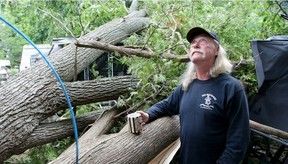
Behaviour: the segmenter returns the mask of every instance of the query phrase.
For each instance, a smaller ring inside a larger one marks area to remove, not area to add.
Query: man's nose
[[[191,48],[199,48],[200,47],[198,42],[193,43],[191,44]]]
[[[191,42],[191,47],[195,48],[199,48],[200,47],[199,42],[193,42],[192,44]]]

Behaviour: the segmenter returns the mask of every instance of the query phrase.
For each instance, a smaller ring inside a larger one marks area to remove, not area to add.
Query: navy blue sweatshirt
[[[178,86],[172,94],[166,99],[161,101],[154,105],[148,110],[149,118],[149,122],[163,116],[170,116],[180,114],[180,125],[181,129],[180,136],[181,143],[180,154],[180,159],[182,164],[213,164],[217,163],[222,164],[237,164],[243,159],[249,140],[249,120],[247,99],[243,88],[240,82],[228,74],[221,74],[218,77],[203,81],[197,79],[192,82],[186,91],[183,91],[181,86]]]

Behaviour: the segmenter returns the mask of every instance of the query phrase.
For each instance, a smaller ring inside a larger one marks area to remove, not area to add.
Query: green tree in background
[[[231,60],[236,61],[244,60],[251,63],[244,68],[236,71],[233,73],[244,82],[249,91],[248,95],[253,96],[257,89],[256,84],[256,77],[250,44],[253,39],[265,39],[273,35],[284,34],[288,34],[288,22],[280,17],[281,12],[273,12],[276,8],[280,9],[275,2],[257,1],[242,1],[238,0],[232,1],[224,1],[220,0],[212,1],[175,1],[146,1],[141,4],[148,9],[149,14],[152,19],[153,23],[147,30],[144,36],[137,35],[130,37],[127,43],[150,48],[160,56],[167,52],[171,52],[177,55],[185,55],[189,45],[185,38],[187,32],[191,27],[200,26],[217,32],[220,37],[221,42],[228,51],[228,56]],[[159,90],[164,85],[166,92],[163,94],[165,98],[179,82],[179,77],[183,72],[185,68],[184,64],[175,63],[164,60],[147,60],[140,62],[135,62],[135,58],[131,59],[124,60],[130,66],[131,72],[140,77],[143,82],[152,87],[148,90],[146,85],[139,91],[139,95],[134,94],[137,99],[145,92],[148,96],[151,92]],[[157,69],[151,69],[152,66]]]
[[[24,44],[24,40],[19,39],[16,34],[11,31],[3,26],[0,25],[0,59],[8,59],[12,63],[12,67],[13,66],[19,65],[15,63],[20,63],[20,59],[18,54],[20,54],[22,50],[22,47],[18,45],[22,45]]]
[[[46,1],[42,0],[36,1],[31,0],[15,1],[3,0],[5,1],[0,1],[0,14],[6,19],[22,31],[36,44],[50,44],[53,38],[68,36],[74,35],[72,36],[78,37],[85,33],[86,33],[111,20],[116,17],[120,17],[126,14],[125,7],[121,1],[112,0],[107,2],[87,1],[66,0],[56,1]],[[19,65],[21,56],[22,46],[27,43],[20,37],[12,33],[12,31],[6,27],[0,27],[6,30],[0,30],[1,39],[6,45],[6,56],[11,59],[12,65]],[[14,40],[11,42],[3,40],[12,35]],[[5,55],[1,55],[3,59]]]

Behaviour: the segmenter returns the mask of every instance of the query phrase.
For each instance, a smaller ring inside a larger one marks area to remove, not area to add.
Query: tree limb
[[[288,3],[284,1],[280,2],[276,1],[275,2],[278,6],[279,8],[284,14],[285,15],[287,16],[288,14],[287,13],[282,6],[283,3]]]
[[[134,12],[132,11],[137,11],[138,7],[138,0],[132,0],[132,2],[129,8],[129,13]]]
[[[37,9],[45,14],[49,15],[61,25],[62,27],[60,27],[60,28],[64,27],[64,31],[67,32],[77,41],[77,38],[76,37],[70,29],[69,31],[69,28],[61,21],[52,14],[50,12],[43,10],[39,8],[37,8]]]
[[[120,114],[115,115],[114,118],[116,118],[124,114],[128,114],[128,112],[135,111],[141,109],[147,102],[149,100],[153,98],[153,99],[157,96],[158,96],[161,91],[162,91],[163,87],[161,87],[157,92],[153,94],[148,97],[147,97],[142,101],[131,107],[124,111],[119,113]]]
[[[130,76],[119,76],[115,77],[109,78],[104,78],[97,80],[83,81],[71,82],[67,82],[66,85],[70,94],[72,100],[74,105],[81,105],[90,103],[94,102],[98,102],[117,99],[120,95],[127,93],[131,91],[131,89],[135,89],[139,80],[134,77]],[[63,105],[65,105],[65,99],[64,95],[60,97],[63,102]]]
[[[177,61],[178,62],[189,62],[190,60],[188,56],[188,53],[187,55],[177,56],[171,53],[165,53],[161,55],[156,55],[154,52],[141,49],[129,48],[128,48],[121,46],[115,46],[110,44],[97,41],[83,41],[81,42],[75,43],[76,46],[103,50],[106,51],[113,52],[115,51],[124,56],[136,56],[146,58],[160,58]],[[239,62],[233,62],[234,68],[237,69],[244,65],[246,65],[252,63],[252,61],[242,60]]]
[[[252,120],[249,121],[250,124],[250,128],[255,129],[259,131],[263,132],[270,135],[273,135],[280,138],[284,139],[288,139],[288,133],[284,131],[268,126],[258,123]]]
[[[78,47],[94,48],[103,50],[113,52],[115,51],[123,55],[128,56],[133,55],[146,58],[157,57],[155,56],[154,56],[153,52],[148,51],[146,50],[140,49],[126,48],[119,46],[115,46],[110,44],[97,41],[84,41],[86,42],[81,42],[74,44]]]
[[[57,121],[50,123],[41,123],[30,135],[27,140],[20,145],[18,147],[15,151],[14,153],[16,154],[20,154],[24,152],[26,150],[33,147],[38,146],[55,141],[59,139],[63,139],[73,135],[73,127],[71,121],[71,119],[64,119],[66,120]],[[88,113],[84,116],[81,116],[77,119],[78,131],[82,131],[88,126],[89,126],[95,122],[99,117],[103,111],[96,111]]]
[[[164,58],[181,62],[188,62],[189,60],[188,56],[180,56],[182,57],[172,55],[170,54],[165,54],[165,56],[159,56],[155,55],[152,51],[149,51],[141,49],[127,48],[119,46],[115,46],[110,44],[97,41],[87,41],[83,42],[81,41],[77,43],[75,43],[76,46],[81,47],[92,48],[96,49],[100,49],[106,51],[114,52],[115,51],[125,56],[132,56],[132,55],[145,58]]]
[[[109,131],[113,124],[115,120],[114,117],[119,111],[120,110],[111,109],[104,113],[101,118],[98,119],[93,125],[79,140],[79,144],[81,148],[80,155],[81,156],[85,155],[87,152],[91,151],[91,149],[98,141],[99,143],[100,138],[104,138],[102,136]],[[75,143],[72,145],[67,149],[55,160],[50,163],[67,163],[69,162],[65,160],[68,158],[73,162],[71,163],[75,163],[75,158],[74,160],[75,152]],[[73,157],[70,156],[72,155]],[[83,163],[85,162],[80,162]]]

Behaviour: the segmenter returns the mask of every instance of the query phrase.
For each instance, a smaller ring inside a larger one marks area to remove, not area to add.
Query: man
[[[189,57],[191,61],[188,65],[187,69],[183,76],[182,82],[168,98],[152,106],[147,113],[139,111],[144,122],[147,123],[163,116],[180,114],[180,125],[181,129],[180,134],[181,145],[180,152],[180,163],[187,164],[213,164],[218,163],[233,164],[237,164],[243,159],[249,140],[249,120],[247,99],[243,88],[240,82],[228,74],[232,69],[232,65],[226,56],[226,52],[220,44],[219,39],[215,33],[209,32],[204,29],[199,27],[194,27],[187,34],[187,39],[190,44],[190,50]]]

